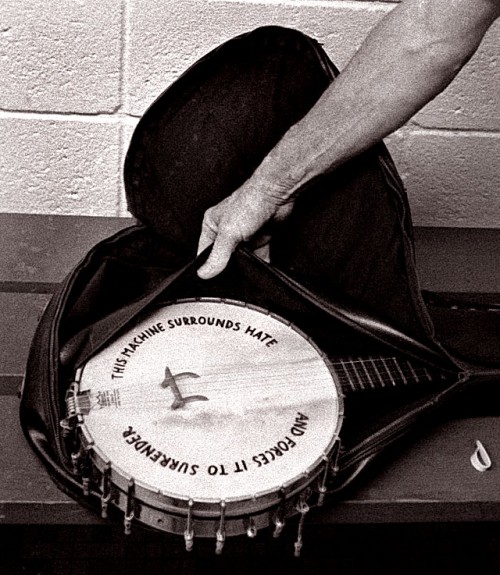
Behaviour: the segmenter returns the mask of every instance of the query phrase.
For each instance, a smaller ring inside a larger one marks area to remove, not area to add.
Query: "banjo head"
[[[257,514],[276,506],[285,494],[290,498],[305,489],[324,468],[338,438],[342,417],[342,397],[328,362],[316,346],[301,332],[284,320],[259,308],[229,300],[199,299],[177,301],[155,310],[146,318],[88,361],[78,374],[80,435],[96,467],[102,472],[107,471],[120,495],[115,498],[118,506],[124,508],[127,485],[134,484],[134,495],[146,506],[154,509],[154,520],[147,520],[151,512],[142,510],[140,519],[145,522],[164,523],[157,517],[160,511],[186,517],[189,506],[198,517],[213,520],[220,516],[222,500],[226,517]],[[166,521],[166,530],[176,531],[175,521]]]

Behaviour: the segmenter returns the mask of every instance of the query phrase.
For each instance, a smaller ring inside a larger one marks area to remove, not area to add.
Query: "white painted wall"
[[[325,0],[4,0],[0,1],[0,211],[11,212],[101,215],[127,215],[121,176],[124,153],[135,123],[150,103],[195,60],[226,39],[261,25],[278,24],[297,28],[318,39],[338,66],[343,67],[370,28],[395,4],[391,2]],[[452,85],[402,129],[387,140],[408,190],[416,224],[435,226],[499,227],[500,219],[500,22],[490,30],[481,48]]]

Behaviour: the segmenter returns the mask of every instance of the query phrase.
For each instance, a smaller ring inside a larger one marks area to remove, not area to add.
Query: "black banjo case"
[[[291,217],[276,231],[271,244],[271,263],[265,263],[244,246],[238,249],[224,273],[209,281],[200,280],[195,273],[208,254],[195,255],[203,213],[243,183],[286,130],[307,112],[338,73],[318,43],[299,32],[279,27],[264,27],[231,40],[201,59],[154,102],[137,125],[126,157],[124,173],[129,209],[139,222],[96,245],[63,282],[42,316],[31,347],[21,399],[20,418],[28,441],[60,488],[86,505],[99,509],[99,488],[94,484],[84,496],[81,475],[73,471],[70,445],[59,422],[65,418],[65,395],[77,369],[153,306],[180,298],[212,297],[239,300],[268,309],[298,326],[330,357],[342,355],[396,354],[438,371],[443,377],[426,385],[346,397],[337,476],[330,481],[329,489],[337,498],[359,473],[391,446],[443,410],[459,392],[477,393],[481,382],[493,382],[500,377],[499,347],[500,317],[491,306],[463,305],[420,291],[415,267],[411,217],[403,186],[385,146],[381,142],[343,166],[310,182],[297,200]]]

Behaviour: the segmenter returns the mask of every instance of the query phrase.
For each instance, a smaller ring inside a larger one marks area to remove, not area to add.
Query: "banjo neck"
[[[332,359],[331,366],[337,377],[340,385],[345,393],[400,387],[416,384],[429,383],[444,379],[443,374],[421,365],[415,365],[405,358],[376,356],[368,357],[342,358]]]

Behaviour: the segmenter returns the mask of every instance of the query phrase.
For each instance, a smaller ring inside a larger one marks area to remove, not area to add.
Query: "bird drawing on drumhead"
[[[192,378],[200,378],[198,374],[191,372],[183,372],[173,375],[169,367],[166,365],[165,372],[165,378],[160,384],[162,388],[166,388],[170,387],[174,395],[174,400],[171,406],[172,411],[185,406],[186,403],[197,401],[208,401],[208,397],[201,395],[192,395],[183,397],[177,383],[178,380]]]

